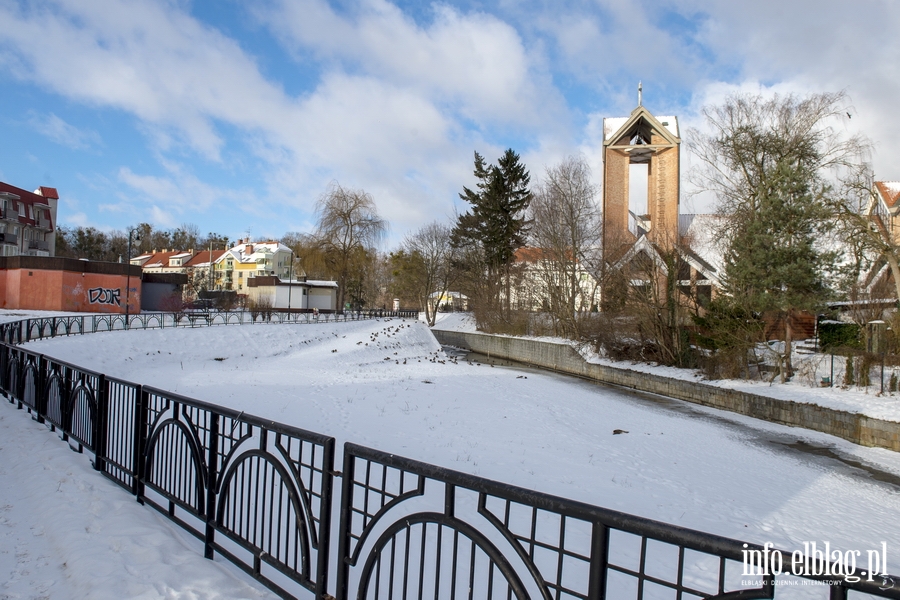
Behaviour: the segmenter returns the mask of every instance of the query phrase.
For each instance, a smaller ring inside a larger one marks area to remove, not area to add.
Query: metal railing
[[[202,311],[188,310],[176,312],[165,312],[141,313],[128,315],[111,313],[33,318],[0,324],[0,342],[14,344],[51,337],[129,329],[156,329],[176,327],[187,328],[205,326],[253,324],[258,323],[305,324],[342,322],[382,318],[417,318],[418,313],[414,311],[367,310],[348,312],[323,311],[316,314],[310,311],[298,310],[288,311],[273,310],[269,312],[244,310],[232,311]]]
[[[0,388],[10,401],[56,432],[76,451],[92,453],[94,468],[201,540],[206,558],[221,554],[283,597],[329,598],[329,567],[337,565],[334,596],[339,599],[464,598],[607,599],[626,597],[642,600],[661,597],[721,600],[782,597],[792,582],[820,581],[814,597],[836,600],[851,598],[900,598],[900,577],[885,576],[869,580],[856,570],[846,575],[823,575],[825,562],[811,561],[818,570],[800,576],[771,574],[760,569],[763,553],[772,550],[462,473],[350,443],[344,445],[343,472],[334,472],[335,439],[154,388],[114,378],[5,343],[0,344]],[[56,317],[0,326],[3,341],[103,331],[89,317]],[[339,522],[334,532],[332,510],[340,491]],[[337,541],[336,561],[329,549]]]

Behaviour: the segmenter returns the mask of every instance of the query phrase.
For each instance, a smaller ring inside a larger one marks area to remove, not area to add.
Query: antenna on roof
[[[639,81],[638,88],[638,107],[642,106],[642,83],[643,82]]]

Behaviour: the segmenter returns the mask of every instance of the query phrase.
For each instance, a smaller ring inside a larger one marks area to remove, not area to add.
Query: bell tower
[[[644,235],[652,244],[665,249],[673,248],[677,240],[680,187],[680,140],[677,118],[672,116],[657,118],[642,106],[641,89],[639,84],[637,106],[628,117],[604,118],[603,163],[603,241],[608,262],[613,262]],[[631,165],[647,164],[647,214],[635,214],[629,205]]]

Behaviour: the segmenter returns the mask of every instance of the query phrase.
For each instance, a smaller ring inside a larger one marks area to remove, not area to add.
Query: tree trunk
[[[892,253],[885,253],[893,277],[898,299],[900,299],[900,264],[899,264],[896,256]]]
[[[793,376],[792,359],[792,343],[793,339],[792,322],[792,311],[788,310],[784,319],[785,331],[784,339],[785,345],[785,350],[784,354],[785,358],[784,365],[784,373],[782,377],[782,383],[785,379],[789,379]]]

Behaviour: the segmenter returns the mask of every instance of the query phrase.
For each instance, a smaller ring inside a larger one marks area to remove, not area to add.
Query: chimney
[[[253,245],[251,244],[247,244],[245,248],[245,253],[248,254],[252,254],[253,252]]]

